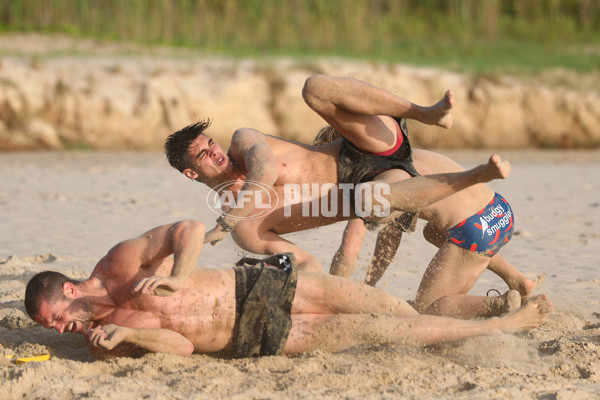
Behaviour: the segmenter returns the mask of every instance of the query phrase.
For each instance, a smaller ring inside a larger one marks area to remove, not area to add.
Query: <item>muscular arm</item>
[[[267,254],[271,255],[286,252],[291,252],[295,255],[299,270],[305,271],[322,272],[322,267],[316,258],[295,244],[270,231],[258,231],[252,227],[248,228],[239,226],[246,229],[235,229],[233,237],[236,242],[242,249],[258,254]]]
[[[148,352],[159,352],[187,356],[193,353],[194,347],[190,341],[178,333],[167,329],[152,328],[133,329],[110,324],[101,327],[97,326],[89,335],[88,340],[88,347],[92,356],[96,359],[104,359],[123,356],[134,357],[138,357]]]
[[[104,259],[99,263],[106,265],[103,273],[125,279],[136,275],[142,270],[154,275],[141,279],[133,290],[146,294],[168,295],[182,287],[192,271],[195,268],[203,247],[205,226],[202,222],[188,220],[158,227],[151,230],[136,238],[122,242],[112,248]],[[159,269],[164,265],[164,260],[172,254],[173,256],[173,267],[168,276],[159,273]]]
[[[233,136],[229,154],[231,158],[247,171],[245,182],[237,197],[236,207],[230,209],[224,216],[224,222],[232,228],[242,218],[248,216],[255,208],[256,200],[254,194],[264,192],[263,184],[272,187],[277,180],[279,174],[274,152],[270,145],[266,142],[263,134],[255,130],[247,128],[243,128],[236,131]],[[225,237],[226,233],[222,226],[218,225],[207,234],[206,242],[215,243]]]

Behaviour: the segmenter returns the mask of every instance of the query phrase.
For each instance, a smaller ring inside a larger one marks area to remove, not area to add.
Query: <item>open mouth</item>
[[[75,321],[71,321],[67,327],[67,331],[70,332],[76,332],[77,330],[77,326]]]

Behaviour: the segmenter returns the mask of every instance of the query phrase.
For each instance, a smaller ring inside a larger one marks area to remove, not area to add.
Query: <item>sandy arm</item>
[[[119,279],[128,278],[137,275],[142,269],[151,275],[140,280],[133,290],[143,294],[168,295],[178,290],[183,286],[193,269],[197,267],[197,262],[202,250],[204,241],[205,225],[199,221],[187,220],[157,227],[136,238],[124,241],[114,246],[100,263],[105,266],[103,274]],[[154,275],[169,255],[173,255],[173,266],[169,276]]]
[[[255,130],[247,128],[241,128],[234,133],[229,151],[230,158],[240,163],[247,172],[244,184],[236,200],[236,207],[231,208],[222,218],[223,225],[233,228],[239,220],[249,215],[255,208],[256,201],[255,194],[264,191],[263,184],[272,187],[277,180],[279,174],[275,155],[271,146],[267,143],[263,134]],[[225,237],[227,232],[222,225],[218,224],[206,235],[205,241],[214,245]]]
[[[186,338],[177,332],[165,329],[157,328],[145,328],[137,329],[108,324],[109,325],[99,326],[92,330],[87,338],[88,342],[88,347],[93,358],[98,359],[104,359],[123,356],[134,357],[138,357],[148,352],[156,352],[167,353],[185,356],[192,354],[194,350],[193,344]]]

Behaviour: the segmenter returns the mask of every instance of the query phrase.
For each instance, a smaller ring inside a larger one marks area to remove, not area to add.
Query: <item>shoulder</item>
[[[99,261],[94,270],[94,273],[99,273],[105,276],[113,276],[117,275],[122,276],[129,275],[129,272],[135,273],[140,267],[142,263],[142,257],[144,246],[140,243],[140,239],[133,239],[131,240],[123,241],[112,247],[103,258]]]
[[[249,128],[238,128],[233,134],[231,144],[232,147],[244,147],[249,145],[253,145],[259,142],[265,142],[266,135],[256,130]]]

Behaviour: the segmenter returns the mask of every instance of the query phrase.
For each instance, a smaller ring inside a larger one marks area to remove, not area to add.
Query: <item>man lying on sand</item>
[[[412,118],[424,123],[446,127],[450,126],[452,101],[449,93],[433,106],[423,107],[363,82],[351,79],[314,76],[307,79],[303,92],[306,102],[337,129],[348,141],[335,141],[326,146],[313,146],[267,135],[249,128],[238,129],[233,135],[227,155],[204,131],[209,127],[208,121],[192,124],[169,136],[165,144],[165,151],[170,164],[189,178],[201,182],[218,191],[229,190],[239,199],[232,208],[218,219],[216,227],[207,233],[206,240],[214,244],[232,230],[234,240],[243,249],[258,254],[294,253],[302,270],[323,271],[318,261],[303,249],[284,239],[280,235],[331,224],[338,221],[356,218],[357,208],[368,219],[377,219],[375,208],[366,201],[355,202],[362,190],[354,190],[359,181],[373,194],[377,188],[389,186],[392,194],[384,197],[389,203],[389,211],[415,211],[472,185],[508,176],[511,166],[497,156],[492,157],[487,167],[479,167],[479,172],[488,171],[484,176],[474,170],[467,174],[419,176],[396,183],[399,179],[395,172],[407,171],[404,176],[417,175],[412,162],[410,144],[404,130],[400,132],[398,122],[403,118]],[[256,193],[262,193],[264,187],[272,187],[281,201],[267,213],[256,208]],[[305,192],[293,194],[291,189],[304,185],[316,188],[316,199],[321,208],[316,212],[306,213],[305,204],[314,200],[305,198]],[[329,91],[338,95],[334,98],[323,96]],[[327,209],[338,211],[333,213],[323,212],[324,202]],[[331,121],[329,114],[336,116],[337,121]],[[357,157],[370,158],[362,163]]]
[[[294,257],[291,253],[268,257],[256,266],[244,266],[226,269],[208,269],[195,266],[200,255],[205,237],[205,224],[194,221],[184,221],[152,229],[138,237],[118,243],[100,260],[87,280],[75,281],[57,272],[48,271],[36,274],[26,287],[25,306],[28,313],[37,323],[60,332],[78,332],[85,335],[92,356],[99,359],[120,356],[139,356],[147,352],[163,352],[184,355],[203,353],[224,357],[246,357],[263,355],[296,354],[320,349],[336,351],[363,344],[375,343],[420,346],[502,332],[518,332],[536,327],[542,323],[553,307],[545,295],[539,295],[522,307],[501,317],[482,320],[465,320],[420,315],[404,301],[382,290],[343,278],[319,273],[298,271]]]

